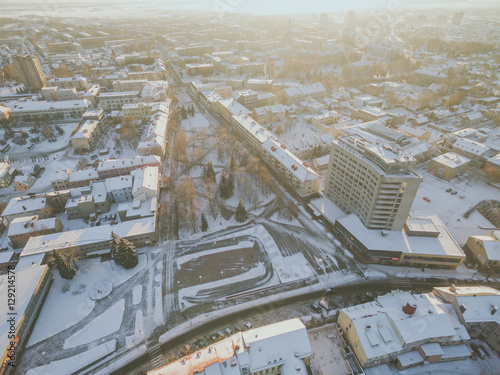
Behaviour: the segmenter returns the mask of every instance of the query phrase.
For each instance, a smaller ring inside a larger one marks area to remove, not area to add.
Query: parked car
[[[313,310],[317,312],[321,312],[321,308],[318,301],[315,301],[310,304],[310,305]]]
[[[457,193],[457,191],[453,191],[449,194],[454,195],[458,194]]]
[[[93,155],[89,158],[92,160],[95,160],[99,157],[97,155]]]
[[[218,334],[220,338],[224,338],[225,336],[223,332],[219,330],[218,332],[217,330],[217,334]]]
[[[423,197],[423,200],[427,202],[431,202],[431,200],[429,198],[425,197]]]
[[[244,324],[246,327],[250,329],[253,328],[253,323],[252,325],[249,321],[245,321]]]
[[[449,188],[445,190],[447,191],[445,192],[450,193],[452,190],[452,188]]]
[[[478,344],[472,343],[471,344],[471,348],[473,351],[479,358],[483,359],[484,357],[484,356],[479,349],[477,345]]]
[[[225,330],[228,335],[232,335],[233,332],[232,331],[228,326]]]
[[[484,345],[479,344],[478,347],[479,345],[480,351],[481,349],[483,353],[488,357],[490,357],[490,355],[488,351],[486,349]]]

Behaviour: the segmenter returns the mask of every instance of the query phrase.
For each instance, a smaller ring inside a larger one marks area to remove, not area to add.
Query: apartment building
[[[308,163],[304,162],[291,153],[285,146],[272,139],[267,139],[262,145],[262,158],[276,173],[278,177],[291,187],[300,197],[304,198],[318,193],[320,188],[321,181],[321,177],[309,167]]]
[[[89,88],[87,78],[83,77],[60,77],[56,78],[53,78],[48,81],[48,85],[53,87],[57,87],[61,89],[69,89],[74,88],[78,91],[87,91]]]
[[[130,174],[133,170],[149,166],[155,167],[161,167],[162,166],[160,157],[155,155],[150,155],[148,156],[138,156],[130,158],[105,160],[100,162],[97,168],[97,172],[100,178],[106,178]]]
[[[459,174],[464,172],[467,168],[470,163],[470,159],[464,156],[456,154],[452,152],[449,152],[438,156],[432,159],[429,164],[427,171],[445,180],[450,180],[454,178]]]
[[[38,59],[35,55],[19,55],[14,58],[13,63],[15,68],[25,87],[32,90],[37,91],[41,90],[45,86],[47,86],[47,80],[42,68]]]
[[[140,91],[122,91],[120,92],[115,92],[103,93],[99,95],[99,104],[103,110],[120,110],[124,104],[136,103],[139,101],[139,97]]]
[[[112,83],[114,92],[115,91],[142,91],[144,87],[148,84],[148,80],[147,79],[144,79],[140,80],[119,80],[115,81]]]
[[[83,218],[89,218],[90,215],[103,213],[109,211],[111,204],[109,197],[106,190],[106,185],[104,181],[95,181],[91,183],[90,187],[85,187],[77,189],[71,191],[71,198],[68,199],[66,203],[65,210],[68,216],[68,219]]]
[[[142,140],[138,145],[138,154],[146,156],[149,155],[156,155],[161,157],[165,155],[167,144],[167,131],[169,119],[168,108],[167,112],[161,111],[158,112],[152,117],[146,132]]]
[[[87,110],[90,106],[90,102],[86,100],[65,100],[63,101],[50,102],[42,101],[34,101],[18,102],[12,109],[12,115],[15,122],[30,121],[34,121],[48,115],[48,119],[58,119],[62,120],[69,119],[79,119]]]
[[[77,92],[75,88],[67,89],[60,89],[55,86],[48,86],[50,87],[45,87],[41,89],[42,95],[44,99],[50,101],[50,100],[54,101],[65,100],[77,100]]]
[[[332,142],[328,172],[324,194],[346,213],[355,213],[366,227],[373,229],[394,230],[401,230],[408,216],[409,211],[422,178],[413,170],[417,161],[413,157],[400,149],[397,145],[379,141],[372,143],[359,135],[356,134],[342,137]]]
[[[482,271],[490,272],[493,271],[497,272],[500,271],[500,230],[494,230],[488,236],[482,235],[474,235],[469,237],[464,247],[464,251],[476,261]]]
[[[256,154],[260,154],[262,151],[262,144],[269,139],[276,139],[276,137],[270,132],[249,116],[247,115],[240,115],[238,116],[233,116],[232,119],[231,124],[233,128],[238,134],[241,140],[242,139]]]

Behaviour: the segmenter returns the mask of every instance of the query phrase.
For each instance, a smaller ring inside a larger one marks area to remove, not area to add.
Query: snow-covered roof
[[[105,179],[106,188],[107,192],[111,192],[124,189],[132,189],[132,183],[133,179],[131,175],[126,175],[124,176],[118,176]]]
[[[281,365],[281,373],[284,375],[307,372],[303,358],[312,356],[311,348],[305,327],[298,319],[292,319],[243,332],[236,333],[225,339],[199,350],[192,354],[154,370],[148,372],[148,375],[160,375],[164,374],[175,375],[184,375],[196,373],[211,375],[238,375],[242,372],[239,368],[250,367],[250,373],[256,373],[274,366]]]
[[[29,256],[34,254],[45,253],[58,249],[74,247],[87,246],[92,244],[105,242],[110,240],[112,231],[118,236],[124,238],[155,233],[155,217],[150,217],[136,220],[127,221],[114,225],[103,225],[96,227],[92,227],[40,236],[30,238],[19,256],[24,257]]]
[[[490,287],[480,286],[457,287],[452,290],[448,287],[436,287],[433,289],[438,291],[440,296],[442,295],[450,302],[456,301],[456,309],[463,305],[466,311],[457,310],[456,313],[461,315],[465,323],[496,322],[500,325],[500,312],[496,311],[500,306],[500,291]],[[495,311],[493,307],[498,307]]]
[[[99,124],[98,120],[89,119],[84,122],[80,127],[76,133],[71,137],[74,139],[89,139],[92,135],[92,134],[97,128]]]
[[[263,149],[267,151],[269,155],[278,160],[281,165],[286,169],[290,171],[297,179],[303,182],[311,181],[316,180],[322,177],[315,172],[311,168],[307,166],[298,158],[285,148],[284,148],[276,141],[272,139],[269,139],[262,144]]]
[[[90,180],[98,179],[99,177],[97,171],[93,169],[84,169],[86,170],[74,171],[70,173],[69,174],[68,181],[71,182],[76,182]]]
[[[450,234],[442,222],[436,214],[427,212],[409,212],[410,219],[425,219],[429,220],[439,233],[437,237],[429,233],[425,236],[419,235],[410,235],[406,229],[395,231],[385,231],[383,236],[380,230],[366,228],[361,221],[355,214],[351,214],[336,220],[370,251],[385,251],[400,252],[404,254],[414,254],[436,256],[465,257],[463,251]]]
[[[35,211],[40,210],[46,207],[46,197],[17,197],[11,199],[1,215],[4,216],[13,215],[25,212],[30,213]]]
[[[30,320],[31,316],[26,316],[23,321],[21,318],[24,314],[35,292],[39,286],[41,280],[48,270],[47,265],[22,268],[16,266],[15,291],[15,315],[16,313],[14,332],[17,330],[17,325],[21,322],[25,322]],[[10,305],[6,303],[2,303],[0,307],[0,315],[4,317],[0,323],[0,344],[4,348],[8,348],[12,338],[9,338],[9,330],[12,329],[8,317],[13,312],[9,310]],[[12,285],[8,281],[9,279],[7,274],[0,276],[0,296],[4,301],[8,301],[8,294],[12,289]]]
[[[500,153],[497,154],[490,158],[488,160],[489,163],[494,164],[500,167]]]
[[[466,152],[477,155],[482,155],[488,151],[489,149],[490,148],[480,143],[469,140],[470,139],[461,138],[456,141],[452,146],[454,149],[458,149],[463,151]]]
[[[137,156],[129,158],[119,159],[112,159],[101,161],[97,167],[97,171],[104,171],[118,169],[134,167],[140,167],[141,165],[156,164],[161,165],[161,157],[154,155],[149,155],[147,156]]]
[[[131,174],[134,178],[132,190],[134,197],[136,192],[142,189],[145,189],[157,192],[158,188],[159,168],[157,167],[147,167],[139,169],[132,172]]]
[[[448,152],[448,153],[440,155],[432,159],[432,160],[449,167],[454,168],[461,166],[470,162],[470,159],[466,157],[452,152]]]
[[[256,121],[249,116],[245,115],[241,115],[239,116],[233,116],[233,119],[249,133],[254,137],[261,143],[262,143],[269,139],[275,139],[275,136]]]
[[[426,294],[413,294],[409,292],[395,291],[379,297],[375,301],[342,309],[342,313],[346,314],[352,321],[356,330],[360,343],[368,359],[399,352],[405,348],[410,347],[420,341],[433,339],[446,338],[452,341],[466,340],[470,338],[464,326],[460,323],[455,315],[448,312],[454,310],[451,304],[443,302],[430,293]],[[414,314],[407,314],[402,308],[408,304],[416,308]]]
[[[43,230],[54,229],[56,226],[56,218],[38,219],[38,216],[33,216],[29,217],[21,217],[13,219],[8,228],[8,236],[18,235],[21,234],[35,232]]]
[[[232,98],[222,98],[217,101],[226,108],[233,116],[238,115],[247,115],[251,114],[251,111],[249,110],[234,99]]]
[[[71,109],[86,109],[90,106],[90,102],[87,100],[63,100],[59,101],[52,102],[40,101],[36,101],[18,102],[14,108],[12,108],[12,113],[21,112],[44,111],[50,110]]]

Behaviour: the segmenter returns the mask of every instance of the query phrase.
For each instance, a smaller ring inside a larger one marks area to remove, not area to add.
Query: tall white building
[[[332,143],[329,166],[325,189],[325,195],[346,213],[355,213],[366,227],[373,229],[392,230],[399,230],[403,228],[416,193],[422,178],[413,171],[417,160],[402,150],[396,145],[381,141],[373,143],[358,134],[338,138]]]

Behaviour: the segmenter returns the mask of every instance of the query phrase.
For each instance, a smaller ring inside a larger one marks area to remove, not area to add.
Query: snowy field
[[[47,365],[41,366],[31,369],[26,372],[26,375],[50,375],[48,374],[67,375],[72,374],[88,364],[106,356],[115,351],[116,347],[116,340],[113,339],[89,350],[68,358],[51,362]]]
[[[100,262],[100,258],[94,258],[82,260],[77,262],[79,268],[73,280],[69,281],[62,279],[56,270],[54,273],[54,281],[50,289],[28,342],[26,346],[29,347],[58,333],[76,324],[90,313],[94,307],[95,303],[89,296],[89,291],[92,286],[101,281],[109,280],[116,286],[124,282],[144,268],[146,264],[146,257],[143,255],[139,255],[139,264],[134,268],[130,270],[126,270],[110,261],[104,262]],[[65,305],[65,309],[60,307]]]

